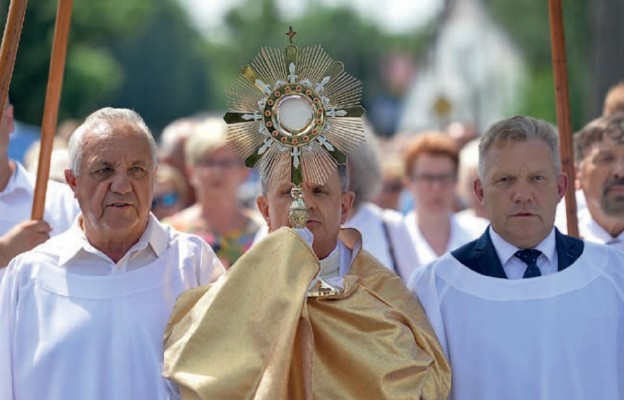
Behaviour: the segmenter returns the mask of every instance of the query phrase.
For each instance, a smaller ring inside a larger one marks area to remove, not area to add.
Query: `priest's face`
[[[123,122],[111,123],[103,122],[95,128],[98,132],[86,132],[82,142],[82,156],[77,177],[71,170],[66,170],[66,179],[73,190],[80,206],[82,213],[83,228],[87,236],[92,243],[108,242],[115,239],[126,238],[131,241],[136,241],[145,230],[151,207],[155,170],[151,147],[147,136],[138,128],[131,124]]]
[[[538,244],[551,232],[554,222],[556,207],[563,195],[567,186],[567,176],[557,172],[552,153],[547,143],[539,138],[519,142],[513,141],[492,145],[484,159],[485,164],[484,175],[475,181],[475,193],[489,215],[493,230],[508,242],[520,248],[532,248]]]
[[[349,191],[343,191],[337,168],[324,184],[316,184],[305,181],[303,183],[304,199],[309,215],[306,227],[314,234],[313,248],[318,258],[323,259],[333,251],[337,243],[338,234],[341,224],[345,222],[354,200],[354,193]],[[295,186],[289,181],[285,180],[281,182],[275,182],[268,186],[266,192],[257,198],[257,205],[268,225],[270,232],[284,226],[289,226],[288,215],[291,202],[290,190]]]

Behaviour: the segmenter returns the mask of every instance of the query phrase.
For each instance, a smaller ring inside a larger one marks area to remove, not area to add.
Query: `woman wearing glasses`
[[[200,235],[211,246],[227,269],[249,248],[260,225],[256,212],[242,206],[239,200],[239,187],[246,181],[249,172],[244,166],[242,160],[232,151],[226,140],[227,124],[220,118],[209,118],[197,124],[194,130],[185,143],[185,154],[188,174],[196,195],[196,203],[164,220],[178,230]]]
[[[419,133],[409,144],[405,154],[404,163],[406,180],[405,184],[414,198],[414,208],[405,217],[410,242],[415,247],[417,259],[407,267],[400,264],[398,273],[407,281],[414,269],[430,263],[446,252],[454,249],[480,236],[488,222],[478,217],[458,218],[455,213],[458,209],[456,191],[459,166],[459,151],[456,141],[444,132]]]

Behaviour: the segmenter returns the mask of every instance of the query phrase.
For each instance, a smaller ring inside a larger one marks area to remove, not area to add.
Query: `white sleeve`
[[[217,256],[210,246],[202,241],[200,244],[200,248],[201,254],[199,258],[199,264],[195,267],[197,272],[199,285],[205,285],[216,281],[220,276],[224,274],[225,269]]]
[[[0,399],[14,399],[13,384],[14,347],[16,306],[17,306],[18,295],[16,286],[17,259],[13,259],[4,272],[4,277],[0,283]]]
[[[424,267],[415,269],[409,278],[407,286],[414,297],[418,299],[426,313],[428,319],[435,332],[439,342],[444,351],[445,355],[449,357],[447,346],[444,326],[440,301],[438,293],[435,270],[432,263]]]

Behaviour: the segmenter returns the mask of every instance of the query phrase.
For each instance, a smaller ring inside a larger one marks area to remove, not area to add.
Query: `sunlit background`
[[[224,88],[235,78],[241,65],[250,61],[262,46],[283,47],[288,43],[285,34],[291,24],[298,33],[294,42],[299,46],[322,44],[334,59],[343,61],[348,72],[364,82],[363,104],[378,134],[388,136],[444,127],[454,121],[472,125],[479,133],[494,121],[508,115],[522,113],[556,122],[549,36],[548,7],[547,0],[405,0],[393,1],[371,0],[227,0],[74,0],[70,42],[59,119],[82,118],[99,107],[108,105],[135,108],[158,136],[164,126],[177,118],[204,113],[222,113],[225,109]],[[624,2],[620,0],[564,1],[572,123],[575,130],[599,114],[606,89],[624,78]],[[56,2],[45,0],[30,0],[10,91],[18,120],[39,126],[43,109]],[[9,0],[0,0],[0,21],[3,27]]]

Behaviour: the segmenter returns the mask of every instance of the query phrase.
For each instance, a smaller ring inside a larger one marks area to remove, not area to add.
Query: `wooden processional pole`
[[[41,131],[41,142],[37,175],[31,217],[33,219],[43,219],[45,199],[49,175],[51,156],[58,117],[58,113],[65,66],[67,44],[70,26],[73,0],[59,0],[58,4],[54,35],[44,109]]]
[[[561,0],[549,0],[549,7],[553,70],[555,90],[558,127],[560,142],[561,163],[562,171],[568,176],[569,184],[565,194],[567,233],[572,236],[579,237],[574,181],[575,175],[570,114],[567,71],[565,40]]]
[[[16,57],[18,47],[21,35],[22,27],[27,6],[27,0],[11,0],[10,3],[4,32],[0,49],[0,122],[3,118]]]

